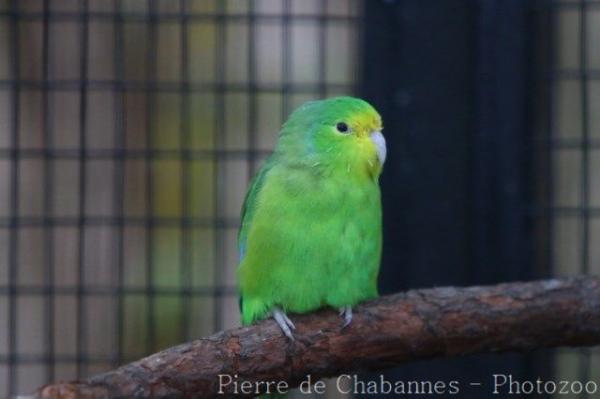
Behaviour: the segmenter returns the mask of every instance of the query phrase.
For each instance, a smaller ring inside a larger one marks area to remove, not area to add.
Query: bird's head
[[[386,157],[386,142],[381,132],[382,126],[381,117],[371,105],[363,100],[351,97],[336,97],[330,99],[307,102],[294,111],[283,126],[276,150],[278,154],[293,162],[357,175],[365,175],[375,178],[379,176]]]

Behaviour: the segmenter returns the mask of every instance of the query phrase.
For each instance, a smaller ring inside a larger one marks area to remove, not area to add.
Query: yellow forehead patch
[[[382,128],[382,123],[381,118],[376,112],[372,111],[368,111],[355,114],[352,119],[352,123],[355,129],[359,129],[365,132],[380,131]]]

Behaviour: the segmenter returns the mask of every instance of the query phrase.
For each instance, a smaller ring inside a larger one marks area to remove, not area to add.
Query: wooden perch
[[[42,387],[35,394],[41,398],[105,398],[128,397],[144,398],[233,396],[235,387],[233,382],[222,388],[223,395],[219,395],[219,375],[228,375],[238,382],[238,394],[242,380],[252,382],[285,381],[293,388],[310,373],[313,380],[359,370],[378,370],[417,360],[485,352],[528,351],[543,347],[572,346],[588,346],[600,344],[600,278],[582,276],[569,279],[556,279],[524,283],[513,283],[484,287],[422,289],[384,297],[357,306],[351,326],[341,330],[342,319],[332,309],[301,316],[291,316],[297,327],[294,341],[287,340],[273,320],[268,320],[254,326],[229,330],[168,349],[117,369],[82,381],[59,383]]]

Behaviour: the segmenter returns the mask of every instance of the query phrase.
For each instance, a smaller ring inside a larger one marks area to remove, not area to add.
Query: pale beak
[[[370,138],[372,142],[373,142],[375,146],[377,151],[377,155],[381,165],[383,165],[385,161],[387,152],[386,147],[386,142],[384,137],[380,131],[375,131],[370,134]]]

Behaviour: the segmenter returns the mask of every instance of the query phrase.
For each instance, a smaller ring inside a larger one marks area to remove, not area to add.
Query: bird
[[[241,225],[238,234],[239,265],[237,271],[240,295],[241,322],[245,326],[264,319],[273,318],[287,337],[293,341],[295,326],[289,315],[308,313],[323,307],[339,309],[343,329],[352,323],[354,305],[378,296],[377,282],[382,248],[382,212],[379,179],[386,157],[386,146],[381,117],[372,105],[359,98],[343,96],[306,102],[293,111],[281,128],[275,147],[251,181],[242,206]]]

